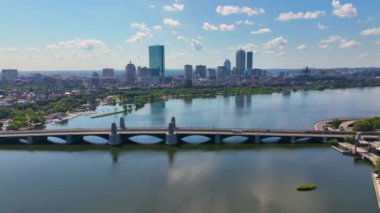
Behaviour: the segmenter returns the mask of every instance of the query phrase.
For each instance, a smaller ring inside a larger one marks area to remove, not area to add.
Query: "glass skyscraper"
[[[253,52],[249,51],[251,52],[247,52],[247,69],[252,69],[253,67]]]
[[[156,45],[152,46],[149,46],[149,68],[152,70],[157,70],[160,75],[163,76],[164,76],[165,70],[165,57],[164,46],[162,45]]]

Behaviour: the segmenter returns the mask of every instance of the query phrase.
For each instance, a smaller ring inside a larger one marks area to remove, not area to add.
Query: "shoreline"
[[[377,180],[376,174],[372,173],[371,176],[374,187],[375,192],[376,196],[376,198],[378,205],[379,211],[380,209],[380,193],[379,188],[380,190],[380,184],[379,180]]]

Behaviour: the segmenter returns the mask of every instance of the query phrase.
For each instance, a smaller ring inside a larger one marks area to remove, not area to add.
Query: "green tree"
[[[361,121],[356,121],[353,126],[353,130],[356,131],[371,131],[373,130],[373,126],[371,122],[368,120],[359,120]]]
[[[336,118],[337,119],[333,119],[331,123],[332,127],[332,128],[337,129],[338,129],[341,123],[341,121],[340,120]]]

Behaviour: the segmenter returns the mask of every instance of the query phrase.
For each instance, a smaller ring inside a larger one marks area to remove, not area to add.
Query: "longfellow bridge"
[[[6,131],[0,132],[0,144],[13,144],[17,143],[38,144],[51,143],[47,138],[52,137],[63,139],[66,144],[84,143],[84,136],[96,136],[106,139],[110,145],[120,145],[135,142],[129,138],[136,136],[144,135],[153,136],[161,139],[163,143],[172,145],[182,143],[184,138],[190,136],[203,136],[208,138],[207,143],[223,143],[225,139],[234,136],[240,136],[245,138],[245,143],[261,143],[264,138],[274,137],[278,137],[282,142],[295,143],[301,139],[308,139],[325,143],[331,139],[341,140],[348,136],[355,136],[356,132],[346,131],[333,132],[329,131],[301,130],[256,129],[218,128],[179,128],[174,126],[167,128],[117,128],[114,123],[111,128],[93,128],[71,129],[38,130],[20,131]],[[373,133],[363,133],[362,137],[368,140],[372,140],[377,138],[379,134]]]

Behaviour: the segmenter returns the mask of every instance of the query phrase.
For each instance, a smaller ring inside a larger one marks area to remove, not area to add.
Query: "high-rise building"
[[[131,60],[130,62],[126,67],[126,81],[127,83],[131,83],[135,82],[136,78],[136,69],[135,65],[131,63]]]
[[[212,68],[208,68],[210,69],[207,69],[208,73],[207,78],[209,80],[214,80],[215,81],[217,79],[216,70]]]
[[[184,73],[185,79],[190,79],[190,81],[193,77],[193,69],[192,65],[185,65],[184,68]]]
[[[103,78],[114,78],[115,76],[114,69],[110,68],[105,68],[102,70],[102,74]]]
[[[18,70],[16,69],[3,69],[2,72],[2,81],[6,83],[13,83],[17,80],[18,76]]]
[[[229,59],[226,59],[224,63],[224,68],[225,66],[226,70],[231,71],[231,63]]]
[[[205,65],[197,65],[196,67],[196,71],[195,71],[199,76],[201,78],[206,79],[207,77],[207,70]]]
[[[100,83],[99,74],[97,72],[93,72],[91,79],[91,83],[93,87],[98,88],[100,87]]]
[[[247,69],[252,69],[253,67],[253,53],[254,52],[250,51],[248,52],[247,53]]]
[[[146,67],[141,67],[139,66],[137,70],[138,76],[139,78],[149,76],[149,69]]]
[[[192,65],[185,65],[184,68],[185,85],[188,87],[191,87],[192,85],[193,73],[193,69]]]
[[[238,50],[236,54],[236,64],[237,74],[243,74],[246,68],[245,66],[246,64],[246,55],[244,50]]]
[[[227,70],[225,66],[218,66],[217,69],[217,76],[218,80],[225,80],[229,74],[230,71]]]
[[[162,45],[156,45],[152,46],[149,46],[149,68],[152,70],[156,69],[158,72],[160,76],[164,76],[165,70],[165,55],[164,46]]]

